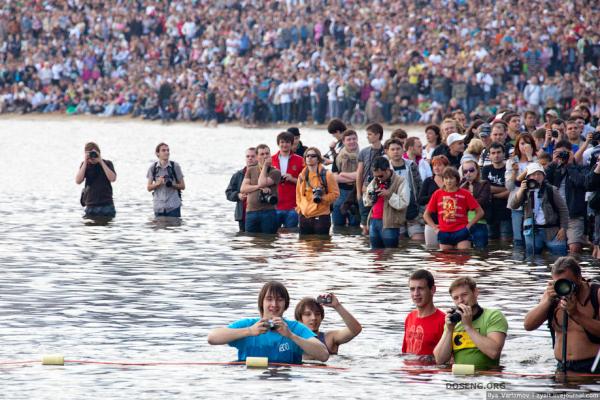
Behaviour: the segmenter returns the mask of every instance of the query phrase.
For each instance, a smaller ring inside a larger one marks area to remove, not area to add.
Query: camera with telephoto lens
[[[316,203],[318,204],[322,202],[323,193],[323,189],[319,187],[317,188],[313,188],[312,193],[314,203]]]
[[[88,154],[91,159],[95,159],[99,156],[97,152],[98,151],[92,150],[88,152]]]
[[[166,187],[171,188],[173,186],[173,182],[170,177],[171,176],[166,175],[162,178],[164,178],[165,184]]]
[[[263,326],[267,328],[269,328],[269,330],[276,330],[278,326],[277,325],[273,320],[270,320],[263,322]]]
[[[553,138],[558,138],[560,133],[559,132],[558,130],[554,129],[552,129],[551,134]]]
[[[528,190],[532,190],[539,189],[541,185],[540,184],[537,180],[530,178],[526,180],[526,186]]]
[[[554,282],[554,290],[559,297],[567,297],[576,291],[577,287],[576,283],[568,279],[560,279]]]
[[[317,303],[322,304],[331,304],[333,299],[332,298],[331,294],[326,294],[328,295],[319,295],[316,300],[317,300]]]
[[[462,317],[462,314],[456,308],[452,308],[449,313],[449,318],[451,323],[454,324],[455,324],[461,321]]]
[[[262,191],[260,191],[260,195],[259,199],[261,203],[263,203],[272,205],[276,205],[278,201],[278,200],[277,196],[270,193],[266,193]]]
[[[372,203],[376,203],[378,199],[379,195],[378,189],[388,189],[389,187],[389,182],[384,182],[383,185],[384,186],[380,188],[379,185],[373,190],[369,191],[368,193],[369,199],[370,199]]]

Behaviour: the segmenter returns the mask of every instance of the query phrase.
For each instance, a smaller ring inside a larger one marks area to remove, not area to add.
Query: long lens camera
[[[317,204],[322,202],[323,192],[322,188],[314,188],[312,192],[313,198],[314,203],[318,203]]]
[[[531,178],[526,180],[526,185],[528,190],[533,190],[541,188],[540,187],[540,183],[536,180]]]
[[[554,289],[556,293],[559,297],[565,297],[569,296],[576,291],[577,286],[576,283],[568,279],[560,279],[554,282]]]
[[[267,204],[274,205],[276,205],[278,201],[278,200],[277,196],[274,195],[269,193],[265,193],[261,191],[260,194],[260,202]]]

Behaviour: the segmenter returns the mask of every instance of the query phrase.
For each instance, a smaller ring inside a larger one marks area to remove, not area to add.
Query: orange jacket
[[[330,214],[331,206],[339,196],[339,190],[337,182],[331,172],[326,170],[327,193],[324,192],[321,203],[314,203],[312,189],[323,186],[321,179],[321,171],[325,168],[319,164],[318,169],[319,173],[309,171],[308,178],[310,185],[306,182],[307,167],[305,167],[299,175],[296,187],[296,209],[298,213],[308,218]]]

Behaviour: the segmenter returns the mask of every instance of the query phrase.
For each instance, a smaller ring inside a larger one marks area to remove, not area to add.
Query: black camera
[[[559,297],[566,297],[570,295],[576,291],[577,287],[576,283],[568,279],[560,279],[554,282],[554,289],[556,293]]]
[[[165,175],[165,185],[166,187],[171,188],[173,185],[173,181],[167,177]]]
[[[260,191],[260,195],[259,199],[261,203],[269,204],[271,205],[275,205],[279,202],[277,196],[270,193],[266,193],[262,191]]]
[[[277,325],[273,320],[270,320],[263,322],[263,326],[267,328],[269,328],[269,330],[276,330],[278,326]]]
[[[560,134],[560,132],[558,130],[554,129],[552,129],[551,134],[553,138],[558,138]]]
[[[317,300],[317,303],[322,304],[331,304],[332,302],[332,298],[331,294],[326,294],[328,295],[319,295],[316,300]]]
[[[592,140],[598,142],[600,142],[600,131],[594,131],[593,133]]]
[[[89,151],[88,154],[91,159],[97,159],[99,155],[98,155],[97,151],[93,150],[91,151]]]
[[[377,191],[373,190],[372,190],[368,192],[368,196],[372,203],[376,203],[379,196]]]
[[[526,186],[528,190],[532,190],[539,189],[541,185],[540,184],[537,180],[530,178],[526,180]]]
[[[558,158],[564,161],[567,161],[569,159],[570,155],[571,154],[567,151],[562,151],[557,154],[557,156]]]
[[[456,308],[452,308],[450,311],[449,316],[450,322],[453,324],[455,324],[461,321],[462,317],[462,315]]]
[[[322,202],[323,193],[323,189],[319,187],[318,188],[314,188],[312,191],[313,201],[318,204]]]

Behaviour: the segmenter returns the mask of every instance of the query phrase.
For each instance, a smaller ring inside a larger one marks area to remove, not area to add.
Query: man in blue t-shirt
[[[302,356],[304,352],[312,358],[323,362],[328,359],[329,353],[325,345],[320,342],[312,331],[300,322],[284,319],[282,316],[289,306],[290,298],[287,290],[284,285],[278,282],[273,281],[265,283],[259,295],[258,304],[261,318],[247,318],[236,321],[224,328],[217,328],[211,331],[208,336],[208,342],[213,345],[227,344],[238,349],[238,357],[239,361],[245,361],[247,357],[267,357],[269,362],[288,363],[298,364],[302,362]]]

